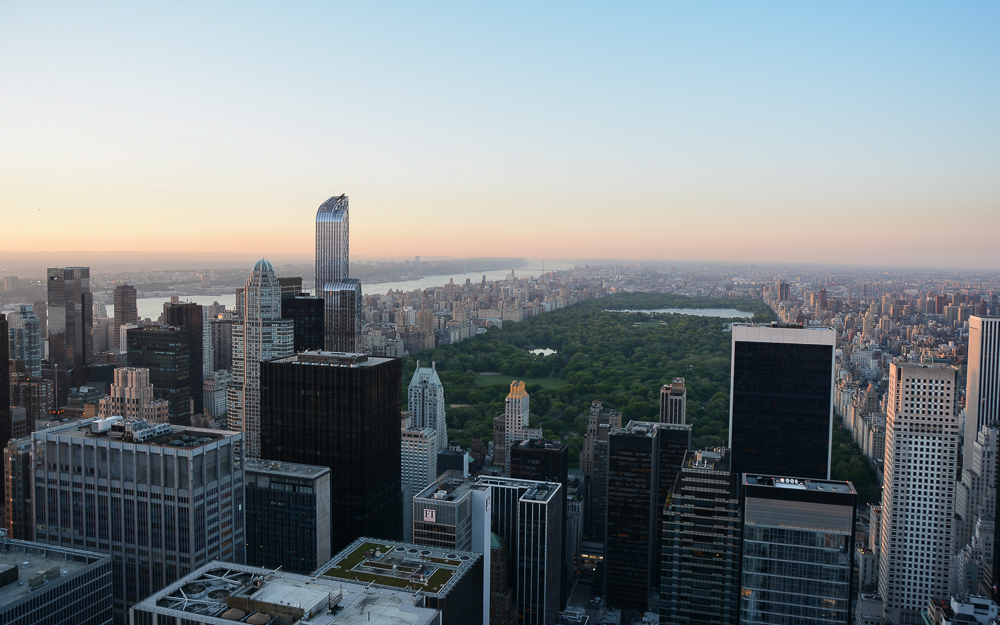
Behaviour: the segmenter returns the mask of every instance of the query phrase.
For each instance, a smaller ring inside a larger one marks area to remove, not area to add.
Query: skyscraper
[[[228,392],[228,428],[245,433],[248,458],[261,458],[260,426],[260,363],[266,360],[287,356],[293,353],[293,321],[281,318],[281,298],[280,287],[270,263],[262,259],[256,263],[245,286],[242,308],[232,330],[233,359],[232,366],[232,378]]]
[[[125,284],[115,286],[114,295],[114,324],[113,324],[115,345],[120,348],[120,329],[123,325],[138,324],[137,299],[136,290],[134,286]]]
[[[361,315],[361,291],[360,282],[349,278],[349,245],[348,196],[342,195],[330,198],[318,208],[316,218],[315,293],[324,299],[324,338],[326,351],[355,352],[360,351]]]
[[[420,366],[420,361],[417,361],[417,367],[411,379],[408,389],[408,400],[407,407],[410,414],[410,427],[415,430],[430,428],[436,432],[438,440],[438,449],[448,449],[448,437],[445,410],[444,392],[443,385],[436,371],[436,365],[433,361],[430,368]]]
[[[47,316],[49,347],[49,360],[53,365],[57,365],[65,371],[71,366],[75,367],[74,384],[84,383],[83,367],[90,362],[92,355],[92,333],[93,302],[90,287],[90,267],[67,267],[65,268],[48,268],[47,273],[47,291],[48,297]]]
[[[879,571],[879,594],[883,597],[886,618],[898,623],[920,623],[919,611],[926,607],[929,599],[949,596],[949,574],[955,518],[955,479],[960,433],[955,413],[956,369],[894,362],[890,365],[887,409],[882,507],[881,548]]]
[[[331,467],[331,550],[338,551],[359,536],[370,535],[392,539],[402,537],[401,459],[400,448],[401,360],[324,352],[305,352],[297,355],[274,359],[260,364],[261,449],[264,457],[273,460]]]
[[[7,443],[13,436],[13,427],[11,409],[9,363],[9,343],[5,340],[0,340],[0,377],[0,414],[0,448],[5,447]],[[8,325],[5,315],[0,312],[0,338],[5,337],[8,331]],[[0,484],[0,501],[6,501],[4,489]]]
[[[687,392],[683,377],[677,377],[672,380],[671,384],[663,385],[660,392],[660,423],[682,424],[686,423],[686,398]]]
[[[129,421],[95,420],[76,421],[33,433],[36,496],[34,502],[35,540],[40,543],[98,551],[113,556],[114,606],[119,623],[129,605],[214,558],[243,563],[245,554],[241,433]]]
[[[971,468],[974,444],[983,425],[1000,426],[1000,318],[986,318],[972,315],[969,319],[969,337],[965,427],[964,438],[963,466]]]
[[[741,562],[741,613],[739,622],[743,625],[786,624],[831,624],[848,625],[851,621],[850,604],[852,589],[855,518],[857,493],[851,483],[822,480],[806,480],[746,474],[742,479],[741,500],[743,512]]]
[[[494,420],[494,465],[504,466],[504,474],[510,476],[510,447],[516,442],[531,438],[542,438],[541,428],[529,428],[529,404],[530,398],[523,381],[512,381],[509,393],[505,400],[505,409],[504,414]]]
[[[832,448],[834,366],[836,333],[832,328],[806,328],[773,324],[769,326],[734,325],[733,330],[730,400],[729,446],[732,451],[732,471],[737,474],[748,472],[829,480]]]
[[[125,368],[114,369],[114,380],[109,390],[109,395],[100,399],[98,405],[98,417],[103,418],[118,416],[136,420],[144,420],[151,423],[169,423],[169,403],[165,400],[156,398],[153,386],[150,382],[150,370],[143,368]]]
[[[700,623],[715,625],[739,623],[739,580],[740,512],[738,494],[738,477],[729,470],[728,449],[720,448],[712,451],[688,451],[676,482],[663,512],[662,564],[660,615],[664,622],[678,625]]]
[[[322,297],[315,297],[302,292],[289,295],[282,293],[282,317],[292,320],[294,332],[294,353],[324,349],[324,301]]]
[[[42,345],[39,318],[34,314],[32,305],[21,304],[16,310],[7,314],[9,330],[9,359],[18,362],[18,369],[24,372],[30,379],[41,379],[41,367]]]
[[[203,309],[201,305],[189,302],[171,302],[163,303],[163,323],[168,326],[174,326],[183,328],[188,331],[191,351],[189,363],[190,371],[189,379],[191,388],[190,392],[193,403],[193,414],[201,414],[204,410],[202,387],[204,376],[204,348]]]
[[[611,432],[609,449],[607,499],[607,522],[605,536],[605,596],[609,604],[615,607],[642,611],[659,609],[652,598],[660,584],[659,562],[661,551],[662,528],[659,520],[670,492],[681,469],[684,457],[690,446],[691,426],[632,421],[625,427]]]
[[[154,397],[168,401],[170,412],[170,423],[180,425],[190,425],[192,412],[191,384],[190,380],[191,372],[190,360],[192,351],[191,331],[184,328],[160,326],[145,326],[147,327],[127,329],[126,342],[129,366],[135,368],[144,368],[149,370],[149,380],[154,389]],[[201,394],[200,386],[197,392]]]

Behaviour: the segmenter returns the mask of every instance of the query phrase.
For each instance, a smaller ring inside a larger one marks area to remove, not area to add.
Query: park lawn
[[[479,386],[487,386],[493,384],[501,384],[508,387],[513,380],[524,381],[527,386],[538,385],[547,390],[552,390],[563,386],[567,383],[566,380],[556,377],[529,378],[519,377],[503,374],[488,374],[476,373],[476,384]]]

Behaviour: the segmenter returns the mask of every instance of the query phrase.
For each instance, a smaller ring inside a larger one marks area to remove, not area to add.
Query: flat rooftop
[[[481,555],[473,552],[439,548],[409,543],[360,537],[315,572],[314,576],[338,580],[348,580],[381,588],[394,589],[434,596],[445,596],[463,575],[467,574]]]
[[[5,547],[0,538],[0,573],[6,572],[12,567],[17,569],[18,581],[0,587],[0,607],[8,605],[60,581],[64,574],[68,575],[106,558],[111,559],[107,555],[17,540],[7,540]],[[46,582],[43,586],[32,591],[29,582],[30,578],[39,573],[43,574],[53,569],[58,569],[58,574],[53,573],[54,577]]]
[[[194,448],[229,437],[240,435],[239,431],[217,430],[176,425],[170,425],[168,433],[135,444],[176,448]],[[96,433],[91,433],[91,423],[99,419],[94,418],[74,421],[35,432],[34,434],[56,435],[70,438],[114,441],[119,442],[131,442],[124,439],[122,433],[107,431]]]
[[[748,485],[799,490],[806,490],[827,492],[850,493],[857,494],[851,482],[787,477],[765,476],[743,474],[743,484]]]
[[[426,487],[416,495],[414,499],[445,501],[459,501],[468,493],[474,490],[482,490],[486,486],[479,485],[473,480],[463,477],[459,471],[449,471],[432,484]]]
[[[730,471],[731,459],[729,455],[723,447],[721,451],[709,450],[705,450],[699,451],[691,450],[687,452],[683,461],[683,468],[701,469],[719,471]]]
[[[627,434],[638,436],[652,437],[657,430],[678,430],[691,431],[691,424],[673,424],[632,420],[625,427],[618,429],[613,429],[610,433],[618,435]]]
[[[313,479],[330,472],[330,468],[328,467],[258,459],[245,459],[243,466],[246,472],[250,472],[278,476],[296,477]]]
[[[438,610],[415,606],[420,597],[408,591],[366,588],[365,584],[289,573],[244,565],[213,561],[136,604],[134,610],[181,619],[191,619],[209,625],[230,625],[234,622],[265,624],[280,613],[285,624],[307,623],[314,625],[429,625],[439,622]]]
[[[303,352],[290,356],[274,359],[268,362],[276,363],[321,366],[360,367],[375,366],[393,360],[392,358],[370,356],[359,353],[333,352],[316,350]]]

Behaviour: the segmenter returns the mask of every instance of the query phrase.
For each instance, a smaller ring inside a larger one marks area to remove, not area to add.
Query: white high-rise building
[[[972,466],[974,445],[981,428],[987,425],[998,426],[1000,421],[1000,318],[986,318],[972,315],[969,319],[969,337],[966,403],[966,419],[964,435],[964,467]]]
[[[409,485],[412,493],[418,493],[437,478],[437,453],[439,449],[436,432],[431,428],[415,429],[401,429],[401,481],[403,485]]]
[[[962,569],[971,570],[971,582],[964,589],[962,580],[969,576],[964,572],[953,576],[953,593],[966,592],[975,592],[983,575],[981,563],[988,554],[983,553],[982,548],[987,545],[983,539],[976,540],[977,528],[981,529],[985,524],[992,528],[996,504],[996,457],[1000,436],[997,427],[986,425],[981,429],[973,446],[972,465],[963,467],[961,478],[956,487],[956,522],[953,546],[957,558],[967,560],[968,566],[957,567],[955,571]],[[992,547],[992,532],[991,528],[989,544]]]
[[[925,609],[930,598],[948,597],[953,534],[955,523],[955,468],[958,461],[960,430],[955,410],[956,388],[956,370],[952,368],[893,362],[890,367],[886,425],[879,578],[879,593],[884,601],[886,619],[901,624],[920,623],[920,610]]]
[[[247,457],[260,459],[260,361],[292,355],[294,350],[293,321],[281,318],[280,288],[271,263],[262,259],[256,263],[243,292],[242,305],[232,327],[232,376],[227,396],[228,428],[244,432]]]
[[[433,361],[430,368],[420,366],[419,360],[417,366],[408,388],[408,408],[410,415],[412,429],[417,430],[429,428],[436,432],[439,450],[448,449],[448,436],[445,412],[444,389],[436,370],[436,365]],[[436,479],[436,475],[430,479]]]
[[[150,381],[150,371],[146,368],[124,367],[115,369],[113,381],[109,391],[109,395],[99,400],[97,415],[101,418],[121,416],[127,419],[145,420],[151,423],[169,423],[169,401],[155,398],[154,388]]]
[[[506,476],[510,475],[510,448],[514,443],[531,438],[542,438],[541,428],[529,428],[529,397],[523,381],[512,381],[510,391],[505,401],[505,413],[494,420],[494,454],[493,459],[494,465],[502,465]]]

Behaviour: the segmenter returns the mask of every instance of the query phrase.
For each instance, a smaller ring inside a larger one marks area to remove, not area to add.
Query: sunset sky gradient
[[[0,210],[4,251],[90,250],[213,251],[312,256],[315,209],[331,194],[350,195],[352,254],[363,256],[500,256],[838,263],[1000,268],[1000,2],[951,3],[657,2],[480,3],[10,2],[0,4]]]

